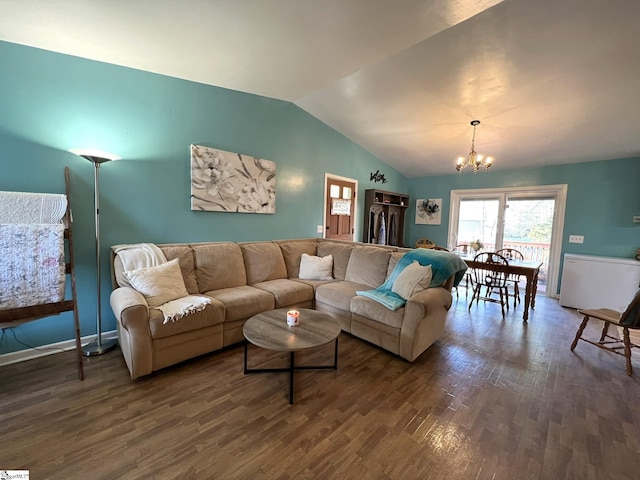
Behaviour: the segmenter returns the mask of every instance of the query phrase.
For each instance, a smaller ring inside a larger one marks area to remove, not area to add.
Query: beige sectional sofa
[[[339,320],[344,331],[381,347],[411,362],[441,336],[451,301],[452,276],[439,287],[425,289],[409,298],[405,306],[394,311],[369,298],[356,295],[356,291],[377,288],[390,275],[398,261],[408,250],[353,242],[341,242],[322,239],[297,239],[262,242],[226,242],[158,245],[168,261],[178,259],[187,293],[209,297],[212,302],[203,310],[189,314],[177,321],[165,323],[161,311],[148,307],[144,296],[130,286],[118,254],[112,253],[113,290],[110,301],[117,321],[118,338],[132,380],[181,361],[243,341],[242,327],[246,320],[257,313],[276,308],[313,308],[331,315]],[[333,256],[333,280],[302,280],[298,278],[302,253],[320,257]]]

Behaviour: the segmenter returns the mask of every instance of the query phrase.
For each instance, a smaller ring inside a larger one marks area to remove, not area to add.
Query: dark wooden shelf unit
[[[409,204],[409,196],[404,194],[374,189],[365,190],[364,226],[363,233],[363,242],[399,246],[404,246],[404,234],[405,216],[406,210]],[[384,240],[379,242],[381,222],[383,217],[385,224]]]

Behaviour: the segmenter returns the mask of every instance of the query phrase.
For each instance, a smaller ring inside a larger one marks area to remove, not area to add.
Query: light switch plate
[[[323,233],[323,226],[321,225],[317,225],[317,233]]]
[[[634,216],[633,219],[633,223],[636,224],[640,224],[640,215],[636,216]]]
[[[581,244],[584,243],[584,236],[580,235],[570,235],[569,238],[569,243],[577,243]]]

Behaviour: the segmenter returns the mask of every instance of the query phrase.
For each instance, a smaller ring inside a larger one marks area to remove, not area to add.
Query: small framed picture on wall
[[[441,219],[442,199],[416,199],[416,211],[415,222],[416,224],[439,225],[441,224]]]

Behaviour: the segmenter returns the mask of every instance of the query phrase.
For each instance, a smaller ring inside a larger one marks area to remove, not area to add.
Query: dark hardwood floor
[[[502,320],[498,304],[481,304],[468,313],[463,293],[450,312],[445,336],[412,364],[347,334],[340,335],[339,368],[335,371],[302,372],[297,374],[295,405],[288,405],[288,376],[281,374],[242,375],[242,346],[211,354],[131,382],[119,350],[86,361],[85,382],[77,381],[73,352],[64,353],[0,368],[0,469],[29,469],[32,479],[519,479],[640,479],[640,352],[634,352],[635,377],[626,376],[623,358],[581,342],[573,354],[569,349],[580,320],[577,312],[560,307],[556,300],[540,296],[527,324],[523,323],[521,307]],[[250,362],[283,363],[287,358],[254,349],[250,350]],[[310,363],[331,360],[332,346],[301,359]]]

